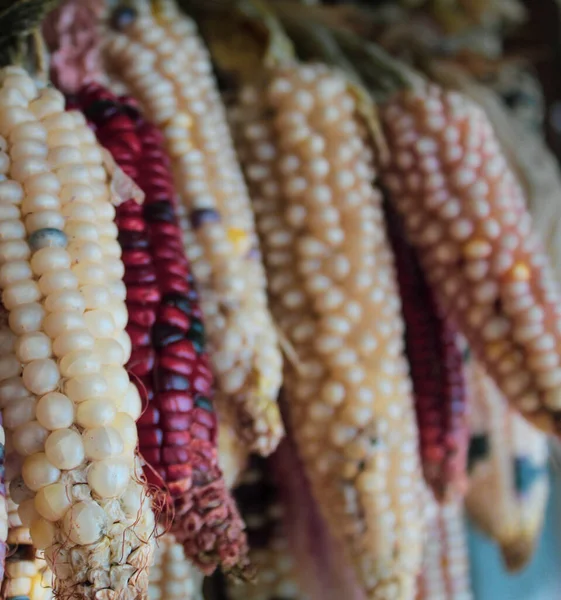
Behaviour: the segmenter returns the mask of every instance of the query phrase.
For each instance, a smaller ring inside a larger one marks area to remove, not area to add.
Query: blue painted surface
[[[469,527],[468,539],[472,572],[472,582],[475,600],[561,600],[561,477],[552,475],[552,492],[548,506],[544,529],[532,562],[522,573],[513,575],[506,572],[502,563],[500,554],[494,545],[473,528]]]

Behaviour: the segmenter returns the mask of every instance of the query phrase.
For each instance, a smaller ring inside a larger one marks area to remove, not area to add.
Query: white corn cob
[[[547,436],[510,409],[505,399],[492,381],[478,364],[473,364],[468,371],[472,387],[471,397],[470,426],[472,438],[470,468],[470,485],[466,500],[467,512],[481,530],[498,543],[507,567],[511,570],[517,570],[523,567],[531,557],[542,526],[549,492]],[[487,454],[473,451],[476,445],[487,450]]]
[[[473,600],[471,589],[469,573],[469,562],[462,502],[457,500],[452,500],[443,505],[437,503],[431,493],[427,492],[429,506],[426,535],[423,558],[423,566],[420,578],[418,600]]]
[[[183,546],[176,542],[172,535],[166,534],[158,538],[155,550],[154,565],[150,570],[148,600],[203,600],[202,589],[203,575],[185,556]]]
[[[106,56],[117,80],[123,81],[142,106],[146,115],[162,129],[172,161],[176,184],[185,212],[185,245],[199,291],[208,335],[209,349],[221,398],[232,403],[241,437],[256,451],[264,455],[271,453],[282,437],[282,425],[276,401],[281,381],[281,357],[275,329],[267,307],[266,282],[260,259],[249,198],[234,151],[219,94],[212,76],[210,59],[196,32],[194,23],[179,13],[173,2],[159,2],[162,11],[158,19],[151,14],[148,2],[137,2],[138,17],[130,24],[130,8],[126,15],[128,26],[107,33]],[[118,29],[121,15],[118,11],[110,20]]]
[[[371,599],[412,599],[420,561],[422,520],[417,500],[421,487],[417,433],[406,361],[403,355],[403,326],[391,252],[384,227],[380,194],[373,185],[375,175],[370,141],[345,78],[323,66],[292,66],[273,71],[265,89],[246,89],[232,118],[238,134],[240,155],[250,185],[268,274],[271,306],[278,325],[294,352],[284,376],[289,416],[294,436],[316,499],[333,533],[352,562],[361,585]]]
[[[124,330],[128,318],[116,226],[113,222],[115,189],[110,189],[103,153],[81,114],[64,111],[64,97],[53,89],[39,89],[21,68],[5,68],[0,74],[0,152],[2,179],[0,183],[0,286],[11,332],[10,343],[1,348],[0,405],[15,451],[23,457],[22,476],[11,481],[11,495],[28,517],[33,545],[42,550],[55,574],[55,593],[63,597],[90,598],[132,598],[145,593],[148,583],[146,569],[151,560],[154,516],[142,484],[140,464],[135,457],[137,438],[135,421],[141,410],[139,395],[123,367],[130,352],[130,341]]]

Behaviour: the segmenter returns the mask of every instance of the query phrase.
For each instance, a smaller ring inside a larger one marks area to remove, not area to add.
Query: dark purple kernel
[[[216,223],[221,221],[220,216],[218,212],[213,209],[208,208],[206,209],[200,209],[192,211],[190,219],[192,226],[196,229],[207,223]]]
[[[152,340],[155,348],[160,349],[180,340],[184,339],[185,335],[182,330],[166,323],[156,323],[152,330]]]
[[[190,383],[188,378],[173,372],[162,369],[158,369],[155,378],[155,387],[157,392],[172,391],[185,391],[190,389]]]

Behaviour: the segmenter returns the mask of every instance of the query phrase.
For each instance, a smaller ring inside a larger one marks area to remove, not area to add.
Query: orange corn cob
[[[494,383],[477,363],[469,366],[468,376],[471,387],[470,396],[470,426],[472,434],[470,449],[470,486],[466,499],[467,512],[481,530],[498,543],[508,570],[518,570],[524,566],[531,557],[542,526],[549,492],[549,481],[547,467],[548,453],[547,436],[529,424],[509,408],[506,401]]]
[[[505,160],[488,119],[480,108],[456,92],[446,92],[434,85],[425,89],[400,93],[387,104],[383,112],[383,120],[390,150],[382,177],[398,210],[403,216],[408,237],[419,253],[423,268],[446,315],[452,318],[468,340],[476,355],[514,406],[539,426],[551,431],[561,429],[557,416],[561,408],[561,320],[561,298],[541,245],[531,231],[532,225],[521,189]]]
[[[208,336],[209,353],[217,379],[218,398],[231,403],[236,416],[238,433],[253,450],[263,455],[271,454],[282,436],[282,425],[276,401],[281,381],[282,362],[275,329],[267,306],[265,278],[260,258],[251,207],[242,174],[236,158],[207,52],[197,34],[195,25],[169,1],[159,2],[159,17],[152,15],[149,1],[140,1],[133,8],[118,8],[111,16],[112,27],[107,33],[106,55],[117,80],[125,84],[140,103],[146,116],[162,130],[171,160],[177,190],[187,218],[183,221],[186,227],[185,244],[199,292]]]
[[[345,78],[325,66],[292,66],[272,71],[265,90],[250,87],[242,93],[240,106],[232,113],[242,160],[251,190],[267,269],[271,304],[275,318],[292,350],[285,374],[288,411],[298,449],[315,497],[335,538],[340,542],[353,565],[361,586],[371,599],[411,599],[414,595],[415,578],[420,562],[421,520],[416,497],[421,487],[416,427],[406,363],[403,356],[403,329],[391,251],[384,228],[380,194],[372,185],[375,174],[369,140]]]

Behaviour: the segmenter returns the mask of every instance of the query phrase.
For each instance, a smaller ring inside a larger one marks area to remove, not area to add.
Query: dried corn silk
[[[498,543],[507,566],[511,570],[517,570],[523,567],[531,557],[542,527],[549,491],[549,483],[547,467],[548,453],[547,436],[529,424],[509,408],[506,401],[493,382],[484,372],[480,365],[475,364],[469,367],[468,375],[471,384],[470,411],[470,426],[472,434],[470,449],[470,485],[466,500],[466,507],[469,515],[483,532]]]
[[[174,509],[172,529],[188,555],[204,572],[211,573],[219,563],[226,569],[244,568],[246,548],[244,528],[219,467],[217,448],[217,421],[212,402],[213,377],[208,362],[202,317],[189,264],[183,252],[180,227],[175,212],[175,198],[168,157],[163,148],[163,135],[144,119],[131,98],[118,99],[105,88],[96,84],[88,84],[78,94],[80,106],[93,124],[100,140],[116,161],[137,182],[146,197],[143,206],[130,199],[116,208],[116,222],[123,251],[124,277],[129,318],[128,331],[134,343],[127,367],[136,379],[139,394],[146,398],[146,407],[139,419],[139,448],[149,464],[146,470],[147,479],[157,487],[166,486]]]
[[[159,537],[156,545],[154,561],[154,565],[150,570],[148,596],[148,600],[203,600],[202,589],[203,575],[186,557],[182,545],[176,542],[172,534],[164,534]]]
[[[266,284],[248,195],[232,144],[219,94],[211,72],[210,59],[196,32],[194,23],[179,12],[172,2],[160,2],[158,19],[150,14],[149,2],[138,3],[138,13],[128,8],[117,9],[112,18],[113,28],[107,34],[106,56],[116,79],[124,82],[145,110],[145,114],[163,131],[172,161],[177,190],[187,213],[188,236],[186,250],[192,264],[207,325],[209,349],[221,398],[233,405],[239,433],[254,451],[267,455],[276,447],[282,435],[282,426],[276,400],[281,381],[281,357],[275,329],[267,307]]]
[[[252,194],[267,270],[273,314],[291,350],[285,376],[287,400],[294,436],[315,496],[336,539],[341,543],[370,599],[412,598],[420,556],[421,520],[415,499],[421,484],[418,460],[417,434],[402,340],[403,330],[391,252],[384,229],[380,195],[372,184],[375,174],[365,128],[357,116],[354,97],[343,77],[322,66],[295,66],[273,72],[266,90],[246,89],[232,118],[238,133],[240,153]]]
[[[489,121],[480,108],[456,92],[445,92],[434,85],[420,91],[407,91],[394,98],[385,108],[383,115],[391,157],[382,177],[399,212],[403,215],[408,237],[419,252],[422,266],[446,315],[450,316],[465,336],[479,359],[514,406],[540,427],[555,430],[557,411],[561,409],[561,333],[558,329],[561,311],[561,300],[552,272],[540,243],[534,234],[522,191],[502,153]]]
[[[1,71],[0,110],[0,133],[3,180],[0,184],[0,226],[3,230],[0,248],[0,287],[12,336],[5,336],[0,379],[0,408],[13,448],[22,458],[21,475],[11,478],[10,493],[21,514],[25,514],[34,546],[45,551],[46,560],[55,573],[55,592],[60,598],[137,597],[147,590],[147,567],[151,560],[154,517],[143,483],[141,466],[135,455],[137,436],[135,420],[141,412],[138,394],[129,402],[132,386],[124,366],[130,352],[130,340],[124,331],[127,319],[121,263],[112,203],[115,199],[100,147],[80,114],[65,111],[63,95],[50,88],[38,89],[23,69],[12,67]]]
[[[473,595],[471,589],[469,567],[469,560],[464,518],[462,503],[456,500],[439,505],[432,497],[429,501],[429,515],[427,521],[426,538],[424,546],[423,563],[417,600],[473,600]]]
[[[420,441],[420,450],[425,480],[439,501],[463,494],[466,488],[466,465],[468,438],[465,385],[458,336],[450,320],[445,318],[424,277],[414,250],[404,238],[399,219],[391,207],[387,204],[385,208],[389,234],[394,253],[405,327],[406,354],[410,364]]]
[[[257,581],[253,584],[238,585],[234,582],[228,585],[228,600],[273,600],[278,597],[287,600],[309,600],[309,596],[300,587],[295,570],[302,565],[297,565],[295,556],[291,553],[283,522],[284,515],[278,492],[271,478],[271,468],[267,461],[252,456],[248,469],[242,474],[239,485],[236,489],[236,498],[247,527],[248,539],[251,550],[250,557],[257,570]],[[315,573],[309,573],[310,578],[314,579]]]

